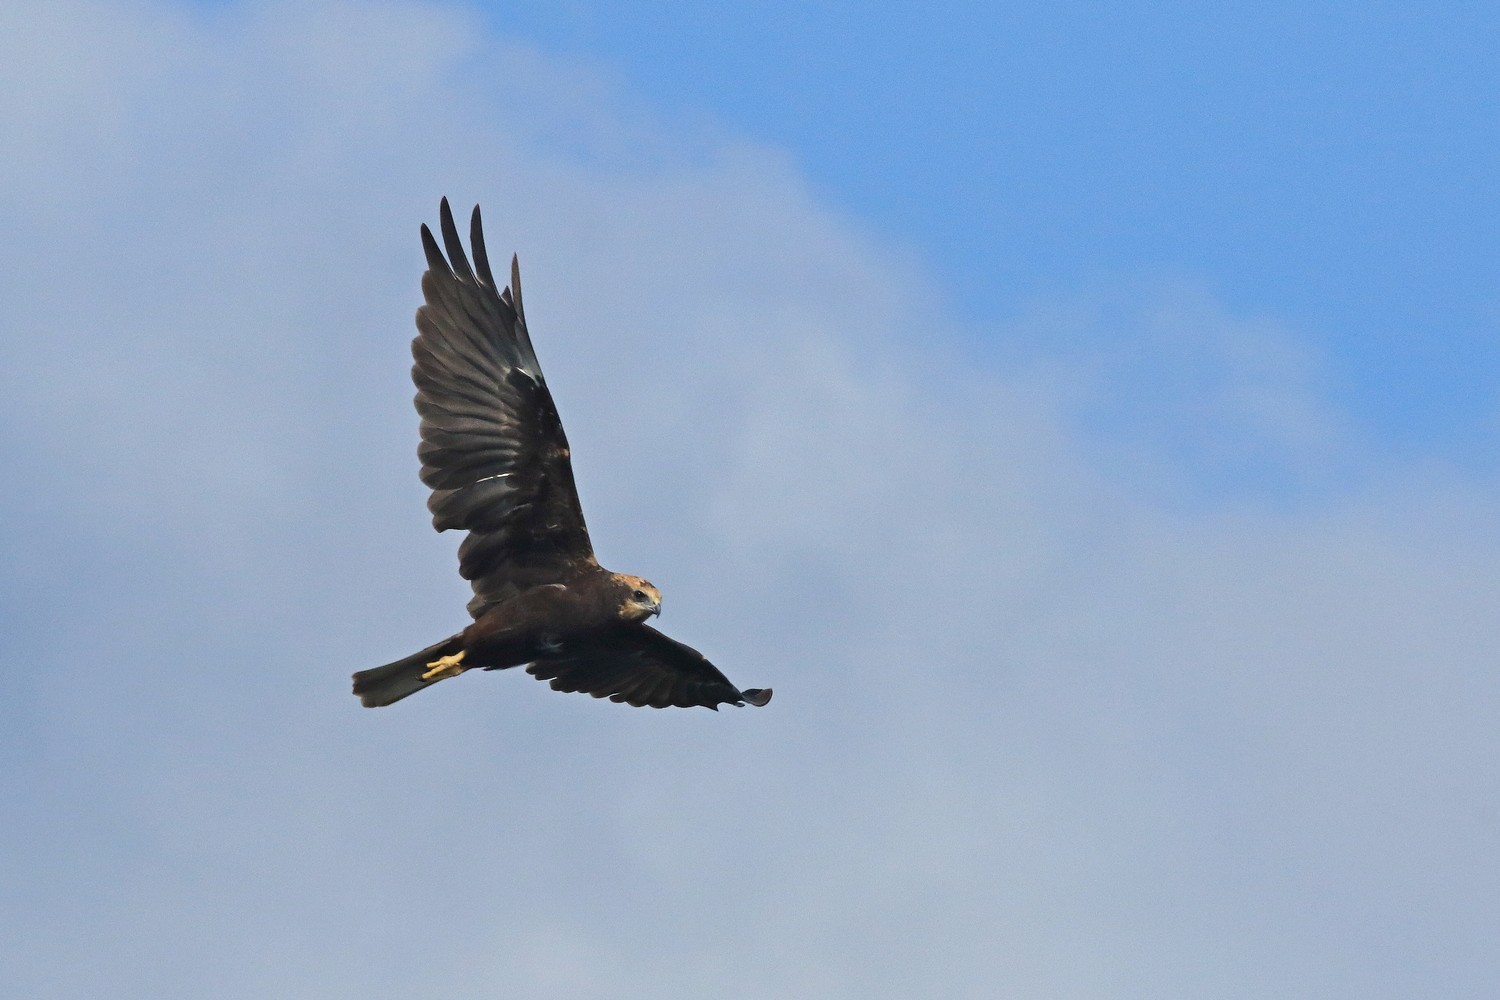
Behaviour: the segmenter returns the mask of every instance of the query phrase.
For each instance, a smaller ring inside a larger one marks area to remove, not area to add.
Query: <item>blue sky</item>
[[[1473,4],[1038,4],[865,5],[813,2],[790,11],[677,3],[622,5],[490,4],[489,24],[516,30],[549,50],[591,61],[674,114],[705,116],[790,151],[822,197],[896,240],[912,244],[943,276],[946,304],[982,330],[1033,297],[1075,293],[1107,282],[1200,281],[1233,309],[1285,321],[1324,355],[1329,392],[1372,432],[1405,448],[1440,448],[1451,461],[1469,462],[1491,434],[1500,367],[1500,203],[1490,169],[1500,158],[1500,124],[1493,101],[1500,79],[1488,42],[1500,29],[1500,13]]]
[[[1367,9],[1356,26],[1267,13],[1205,24],[1190,11],[1056,8],[1043,20],[841,19],[815,7],[797,24],[628,8],[490,11],[445,3],[63,1],[0,7],[0,292],[1,650],[13,671],[0,707],[0,964],[17,993],[39,998],[878,998],[1445,997],[1489,997],[1500,974],[1500,869],[1492,863],[1500,786],[1500,490],[1495,477],[1493,193],[1479,185],[1495,141],[1481,114],[1495,74],[1479,62],[1484,24],[1410,22]],[[662,587],[665,630],[704,651],[740,684],[777,689],[764,711],[648,712],[556,693],[516,672],[463,677],[385,711],[362,710],[347,675],[427,645],[464,624],[454,538],[432,532],[418,481],[408,353],[423,261],[416,231],[443,197],[484,204],[491,255],[519,251],[536,346],[569,433],[583,504],[601,561]]]

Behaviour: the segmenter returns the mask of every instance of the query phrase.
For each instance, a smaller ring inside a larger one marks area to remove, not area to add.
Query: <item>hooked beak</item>
[[[661,602],[657,601],[650,607],[650,615],[659,617],[661,613]]]

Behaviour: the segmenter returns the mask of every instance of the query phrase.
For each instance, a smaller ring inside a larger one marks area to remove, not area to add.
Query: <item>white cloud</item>
[[[918,264],[818,205],[784,155],[652,117],[607,79],[488,34],[479,20],[445,7],[269,4],[204,13],[104,2],[4,14],[0,67],[30,89],[0,88],[0,126],[18,140],[0,168],[0,207],[15,222],[0,287],[7,299],[0,446],[17,483],[4,500],[15,690],[3,713],[6,796],[22,821],[6,835],[3,961],[29,996],[918,996],[1407,996],[1443,983],[1456,996],[1492,977],[1496,878],[1485,862],[1496,791],[1497,499],[1492,484],[1399,467],[1343,426],[1294,332],[1229,315],[1201,292],[1127,293],[1110,306],[1041,307],[996,339],[1031,346],[1025,364],[975,364]],[[405,352],[421,259],[414,232],[442,195],[484,201],[493,255],[520,248],[538,347],[568,424],[589,520],[606,564],[647,573],[666,590],[669,629],[710,653],[740,684],[778,687],[765,711],[649,714],[562,696],[518,675],[469,677],[386,713],[361,712],[343,690],[348,670],[405,652],[460,624],[452,539],[430,535],[415,480]],[[1235,479],[1246,452],[1282,492]],[[1085,350],[1067,346],[1078,324],[1110,327]]]

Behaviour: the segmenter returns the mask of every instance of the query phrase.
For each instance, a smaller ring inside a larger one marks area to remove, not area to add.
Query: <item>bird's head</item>
[[[643,578],[616,573],[615,578],[623,593],[623,598],[619,612],[621,618],[629,621],[640,622],[654,615],[659,615],[661,607],[661,595],[658,589]]]

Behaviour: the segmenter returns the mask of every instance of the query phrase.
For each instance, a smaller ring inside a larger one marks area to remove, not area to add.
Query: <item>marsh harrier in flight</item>
[[[460,574],[472,584],[474,595],[467,608],[475,621],[451,637],[393,663],[354,674],[354,692],[367,707],[384,706],[474,668],[493,670],[521,666],[556,690],[580,692],[640,707],[766,705],[771,689],[738,689],[700,653],[644,624],[661,610],[661,592],[642,577],[610,572],[596,561],[577,495],[566,437],[531,344],[524,315],[517,259],[512,258],[510,287],[501,289],[493,277],[484,245],[479,207],[473,210],[470,234],[474,265],[467,259],[446,198],[439,213],[446,258],[426,224],[420,229],[428,266],[421,283],[426,303],[417,311],[413,374],[420,425],[421,480],[433,491],[428,503],[436,530],[459,529],[468,533],[459,549]]]

